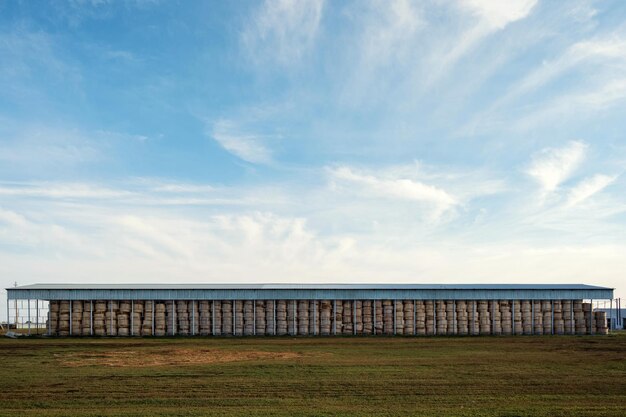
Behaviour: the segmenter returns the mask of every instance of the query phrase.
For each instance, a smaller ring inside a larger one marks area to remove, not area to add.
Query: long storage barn
[[[593,311],[593,301],[613,299],[613,289],[586,285],[529,285],[473,285],[355,285],[293,284],[251,285],[205,284],[171,285],[120,284],[108,285],[37,284],[7,289],[8,301],[28,300],[28,313],[30,318],[32,301],[39,308],[41,300],[47,302],[46,333],[56,336],[137,336],[196,335],[203,336],[300,335],[304,336],[331,335],[524,335],[607,334],[606,311]],[[12,313],[7,302],[7,317]]]

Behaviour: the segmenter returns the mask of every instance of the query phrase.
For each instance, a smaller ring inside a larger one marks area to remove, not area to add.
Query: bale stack
[[[297,300],[289,300],[287,303],[287,331],[289,335],[297,335]]]
[[[554,334],[561,335],[565,333],[565,327],[563,318],[563,314],[562,305],[561,301],[553,301],[554,311]]]
[[[531,302],[528,300],[522,300],[521,304],[522,330],[523,335],[528,335],[532,334],[532,315]]]
[[[395,330],[395,334],[399,335],[403,335],[404,333],[404,318],[403,305],[402,301],[394,300],[395,316],[395,323],[396,327]]]
[[[74,300],[76,301],[72,301],[71,308],[71,315],[72,319],[71,326],[71,334],[76,336],[80,336],[82,331],[82,327],[81,322],[82,324],[83,306],[83,302],[78,300]]]
[[[152,300],[143,302],[143,312],[141,326],[137,326],[138,328],[140,327],[141,336],[152,336],[153,317],[155,302]]]
[[[562,315],[564,320],[564,334],[573,334],[574,332],[573,306],[572,300],[561,300]]]
[[[403,333],[401,334],[408,335],[414,335],[415,325],[415,317],[414,300],[404,300],[397,303],[402,306],[402,311]]]
[[[425,324],[426,330],[426,334],[431,335],[435,335],[435,319],[434,321],[435,313],[435,306],[433,300],[424,301],[425,307],[425,316],[426,320]]]
[[[464,335],[468,335],[468,324],[467,303],[463,300],[457,300],[455,303],[455,307],[456,334]]]
[[[52,335],[57,335],[58,330],[59,318],[59,308],[60,304],[59,301],[50,301],[49,304],[48,326],[49,334]]]
[[[383,333],[391,336],[394,332],[393,326],[394,324],[394,320],[393,316],[394,312],[393,301],[389,300],[382,300],[382,307],[383,315],[382,319],[383,325]]]
[[[502,334],[507,335],[511,335],[513,330],[511,303],[506,300],[499,301],[500,307],[501,321],[500,319],[502,330]]]
[[[269,335],[276,335],[276,325],[275,318],[274,314],[276,310],[276,301],[274,300],[268,301],[265,304],[265,312],[266,334]]]
[[[234,334],[235,336],[239,336],[243,335],[244,327],[244,302],[241,300],[236,300],[232,303],[234,304],[234,309],[233,314],[235,323]]]
[[[69,336],[70,332],[70,301],[60,301],[59,310],[58,330],[57,333],[60,336]]]
[[[266,301],[262,300],[256,300],[255,314],[255,334],[262,336],[266,334]]]
[[[552,303],[548,300],[543,300],[541,309],[543,314],[543,334],[548,335],[552,334],[553,323],[552,314]]]
[[[163,336],[167,334],[167,323],[166,310],[166,306],[164,302],[157,302],[154,307],[155,309],[155,327],[154,336]]]
[[[376,311],[373,311],[374,329],[375,335],[379,335],[384,333],[384,311],[383,302],[380,300],[375,300],[373,303],[373,309]]]
[[[202,300],[197,302],[198,308],[198,326],[199,324],[198,332],[200,335],[205,336],[212,334],[212,319],[211,302],[207,300]]]
[[[541,301],[537,300],[533,300],[534,306],[534,327],[533,331],[535,335],[542,335],[543,333],[543,313],[541,307]]]
[[[586,325],[586,320],[585,313],[583,310],[583,305],[582,300],[574,300],[574,307],[575,328],[576,334],[580,335],[587,333],[588,329]]]
[[[445,301],[437,300],[436,303],[436,317],[437,335],[447,335],[447,324],[446,309],[446,305]]]
[[[591,303],[583,303],[583,309],[585,320],[585,333],[595,332],[595,319],[592,313],[592,308]]]
[[[189,302],[189,313],[190,331],[192,335],[198,335],[200,326],[199,306],[199,302],[194,300]]]
[[[492,325],[492,329],[491,331],[493,335],[500,335],[502,334],[501,311],[500,313],[499,301],[491,300],[489,303],[489,313],[493,320]]]
[[[480,319],[479,314],[478,308],[476,300],[470,300],[467,304],[468,323],[469,325],[468,331],[470,335],[478,335],[480,330],[479,319]]]
[[[363,329],[362,334],[367,335],[372,335],[374,331],[373,322],[373,301],[369,300],[363,300],[362,303],[362,323]]]
[[[512,306],[512,310],[513,330],[515,335],[519,335],[523,333],[523,316],[521,308],[521,302],[518,300],[511,301]]]
[[[280,336],[287,334],[287,300],[277,300],[276,305],[276,334]]]
[[[166,322],[166,335],[176,335],[176,326],[175,319],[176,309],[175,302],[171,301],[165,302]]]
[[[340,300],[333,301],[334,313],[333,311],[335,321],[332,326],[333,326],[333,333],[338,335],[342,334],[343,304],[344,303]]]
[[[329,300],[322,300],[320,303],[320,335],[330,335],[332,330],[332,302]]]
[[[142,320],[144,308],[144,301],[131,301],[131,311],[130,320],[131,318],[130,335],[133,336],[140,336],[141,334]]]
[[[353,305],[352,301],[344,300],[342,303],[342,330],[341,334],[346,335],[353,335],[353,312],[352,305]]]
[[[99,300],[94,302],[93,327],[94,335],[99,336],[104,336],[107,334],[106,327],[106,320],[107,302]]]
[[[416,301],[415,310],[416,308],[416,335],[426,335],[426,309],[424,301],[418,300],[420,301]]]
[[[353,303],[355,303],[355,320],[356,320],[353,324],[354,327],[355,325],[355,334],[360,335],[364,334],[363,306],[363,302],[361,300],[357,300]]]
[[[606,316],[606,312],[602,311],[595,311],[594,314],[596,324],[596,328],[595,329],[597,334],[605,335],[608,334],[608,329]]]
[[[243,334],[247,336],[251,336],[251,335],[255,334],[255,302],[252,300],[245,300],[243,303],[243,322],[244,320],[243,329]]]
[[[487,335],[492,333],[492,323],[489,311],[489,302],[485,300],[479,300],[477,307],[477,312],[478,320],[479,334]]]
[[[124,337],[129,336],[130,332],[130,322],[131,302],[126,300],[119,301],[119,309],[117,314],[118,336]]]
[[[298,307],[297,312],[297,335],[309,335],[309,328],[311,320],[309,318],[309,300],[299,300],[297,303]]]
[[[221,301],[221,324],[222,322],[221,331],[221,335],[233,335],[233,301]]]
[[[219,336],[224,334],[223,325],[223,314],[222,303],[219,301],[213,300],[211,304],[212,312],[211,310],[212,328],[212,334],[214,335]]]
[[[452,300],[444,301],[446,310],[446,319],[447,323],[446,334],[451,335],[455,335],[457,330],[456,325],[456,317],[455,306],[456,302]]]
[[[119,309],[119,303],[116,301],[109,301],[107,304],[107,309],[105,315],[105,330],[107,336],[118,336],[117,330],[118,326],[117,320],[117,316]]]

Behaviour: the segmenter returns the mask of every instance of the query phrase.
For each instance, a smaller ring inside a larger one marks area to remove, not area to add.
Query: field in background
[[[125,416],[274,415],[278,416],[319,415],[452,415],[519,416],[530,415],[561,416],[614,416],[626,414],[626,333],[605,336],[549,337],[319,338],[173,338],[151,339],[0,339],[0,383],[2,397],[0,415],[21,416]]]

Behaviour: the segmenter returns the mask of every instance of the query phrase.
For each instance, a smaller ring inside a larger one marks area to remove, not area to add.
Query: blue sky
[[[462,1],[348,1],[182,2],[105,1],[0,2],[0,284],[43,282],[525,282],[579,282],[617,287],[622,297],[626,267],[626,3],[619,1],[466,0]]]

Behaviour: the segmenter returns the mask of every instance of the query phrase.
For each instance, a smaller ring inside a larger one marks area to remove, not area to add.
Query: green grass
[[[355,415],[402,416],[406,415],[505,416],[626,416],[626,333],[607,336],[562,337],[306,338],[193,338],[149,339],[0,339],[0,372],[1,416],[169,416],[232,415],[308,416]],[[172,350],[198,353],[201,358],[230,357],[249,352],[288,352],[288,357],[265,357],[214,363],[142,365],[123,359],[149,357]],[[118,356],[118,366],[108,366],[102,363],[113,353]]]

